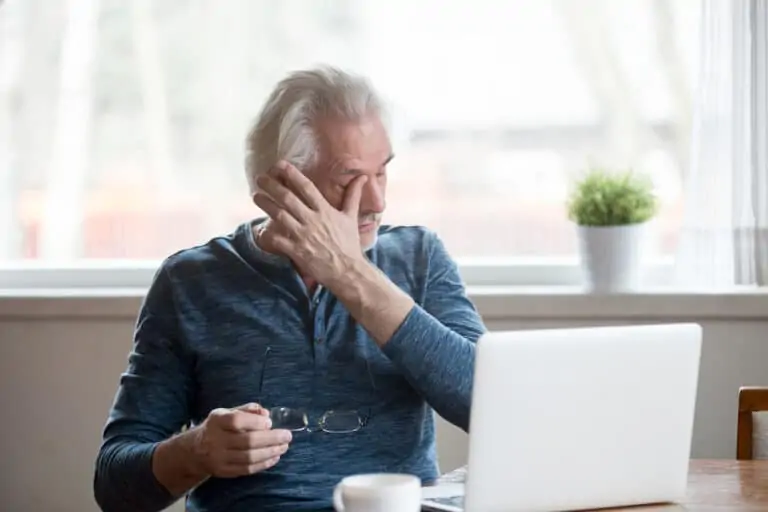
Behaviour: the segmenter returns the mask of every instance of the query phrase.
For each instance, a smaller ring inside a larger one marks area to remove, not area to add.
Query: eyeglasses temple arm
[[[257,395],[257,402],[261,405],[262,392],[267,360],[269,354],[271,350],[271,346],[267,346],[264,352],[263,357],[262,364],[261,373],[259,381],[259,385]]]

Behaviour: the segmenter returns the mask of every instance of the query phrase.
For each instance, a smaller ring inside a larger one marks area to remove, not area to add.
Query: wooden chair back
[[[738,406],[737,435],[737,453],[735,457],[739,460],[768,459],[768,387],[745,386],[739,389]]]

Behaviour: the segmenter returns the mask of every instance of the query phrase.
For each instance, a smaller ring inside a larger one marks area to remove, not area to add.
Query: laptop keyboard
[[[450,506],[458,508],[463,508],[464,502],[464,495],[456,495],[458,496],[443,497],[439,497],[429,498],[427,501],[433,502],[437,504]]]

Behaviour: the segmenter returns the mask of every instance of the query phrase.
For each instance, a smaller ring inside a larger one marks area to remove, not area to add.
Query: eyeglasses
[[[315,421],[311,422],[305,409],[276,406],[269,409],[272,428],[286,429],[295,432],[315,432],[320,431],[332,434],[343,434],[356,432],[368,424],[371,414],[370,407],[365,414],[353,409],[347,410],[329,410],[325,412]],[[260,378],[258,395],[261,396],[267,359],[272,347],[266,347],[263,357],[262,370]],[[376,387],[370,370],[370,366],[366,358],[366,368],[371,386],[372,396]]]
[[[274,407],[269,410],[273,428],[286,429],[295,432],[305,431],[310,432],[322,431],[333,434],[343,434],[356,432],[366,425],[370,416],[370,410],[364,415],[355,410],[329,410],[322,414],[315,423],[311,423],[308,415],[304,409],[300,409],[284,407]]]

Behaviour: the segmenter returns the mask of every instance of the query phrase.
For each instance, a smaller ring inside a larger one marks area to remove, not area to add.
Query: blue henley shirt
[[[230,234],[169,256],[158,271],[138,314],[133,346],[105,427],[95,469],[94,494],[104,511],[159,511],[172,504],[173,497],[154,477],[150,461],[157,444],[178,432],[184,425],[201,423],[212,409],[257,402],[266,407],[302,407],[314,423],[328,410],[358,410],[370,415],[367,424],[354,433],[296,432],[288,450],[275,466],[263,472],[239,478],[209,478],[187,495],[187,509],[192,512],[237,511],[258,512],[331,509],[332,488],[345,476],[365,472],[406,472],[430,481],[438,476],[433,410],[458,427],[468,430],[475,345],[485,328],[464,287],[455,264],[436,235],[423,227],[381,226],[377,244],[365,255],[417,303],[391,339],[381,349],[328,290],[320,288],[312,297],[287,259],[260,251],[253,238],[252,222],[247,222]]]

